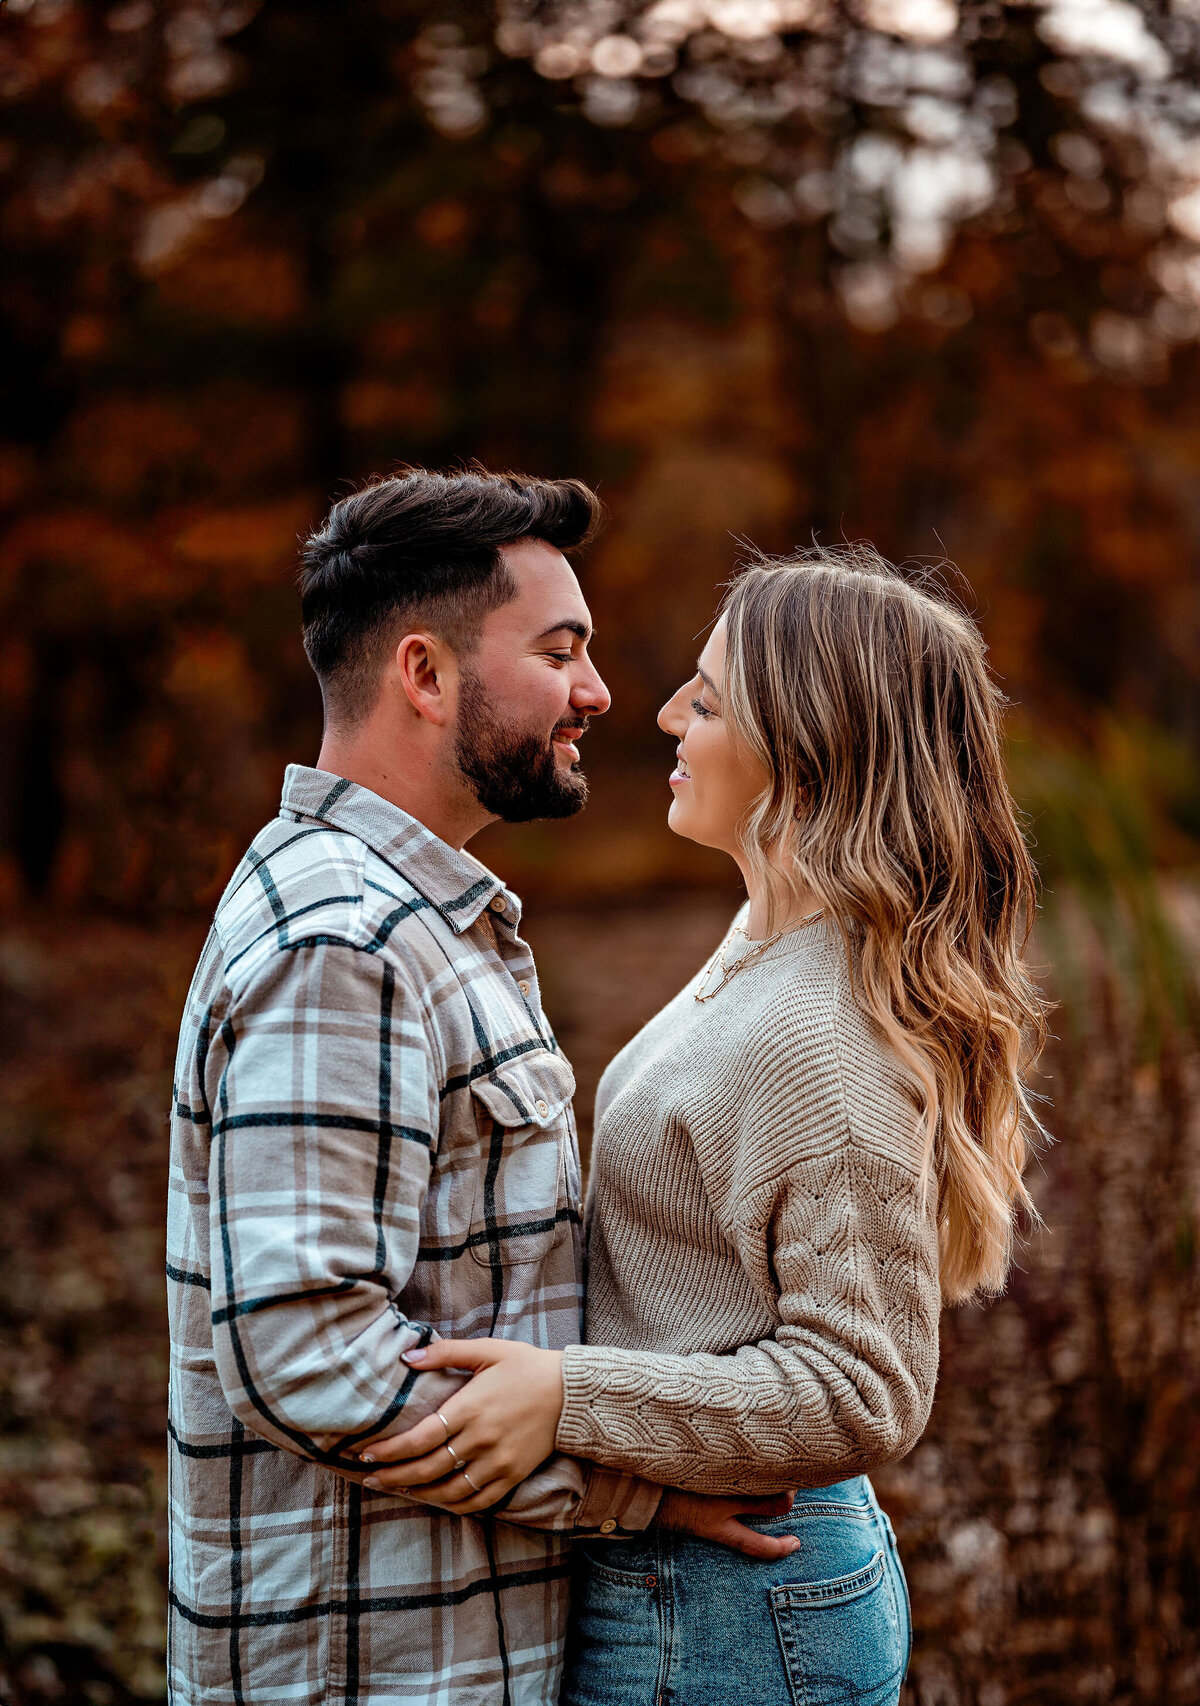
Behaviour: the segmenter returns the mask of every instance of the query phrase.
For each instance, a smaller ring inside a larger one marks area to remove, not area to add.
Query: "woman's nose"
[[[681,737],[685,730],[685,723],[681,709],[681,692],[677,692],[660,710],[657,717],[657,725],[664,733]]]

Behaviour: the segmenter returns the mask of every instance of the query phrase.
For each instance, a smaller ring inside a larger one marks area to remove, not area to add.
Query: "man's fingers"
[[[738,1551],[749,1557],[765,1561],[779,1560],[798,1550],[801,1543],[796,1537],[778,1537],[761,1534],[732,1518],[720,1525],[712,1537],[719,1542]]]
[[[787,1491],[774,1495],[759,1495],[747,1499],[739,1514],[760,1519],[766,1519],[786,1515],[791,1511],[795,1496]]]

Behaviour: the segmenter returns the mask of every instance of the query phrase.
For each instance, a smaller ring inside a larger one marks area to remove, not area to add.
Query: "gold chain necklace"
[[[696,1003],[711,1001],[742,968],[756,962],[767,950],[784,936],[804,928],[821,917],[822,913],[818,910],[793,923],[788,924],[767,939],[751,943],[747,950],[729,966],[724,955],[737,935],[749,941],[742,926],[736,926],[703,971],[694,996]],[[721,974],[720,981],[710,990],[705,990],[706,983],[718,967]]]

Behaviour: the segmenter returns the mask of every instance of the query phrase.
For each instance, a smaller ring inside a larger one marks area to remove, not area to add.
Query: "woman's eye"
[[[716,714],[712,709],[708,707],[698,698],[691,699],[691,708],[699,715],[706,718]]]

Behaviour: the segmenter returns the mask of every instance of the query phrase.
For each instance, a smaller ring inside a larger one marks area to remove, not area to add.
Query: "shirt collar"
[[[436,908],[456,933],[462,933],[489,907],[499,915],[501,908],[492,904],[502,896],[505,914],[514,928],[520,924],[520,900],[484,865],[466,852],[453,849],[421,822],[369,789],[333,774],[293,763],[286,769],[280,811],[304,819],[319,821],[357,837],[406,878]]]

